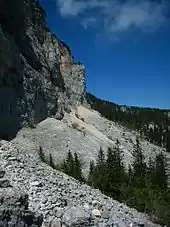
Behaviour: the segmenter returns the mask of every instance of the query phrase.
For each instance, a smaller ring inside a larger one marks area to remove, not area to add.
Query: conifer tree
[[[129,165],[128,170],[128,182],[131,183],[133,178],[133,171],[131,165]]]
[[[106,165],[106,175],[105,190],[111,195],[112,193],[112,196],[115,195],[115,182],[116,184],[115,173],[116,173],[115,170],[116,166],[115,165],[115,154],[113,150],[114,149],[108,148],[107,154]]]
[[[88,182],[90,185],[94,185],[95,183],[95,165],[93,159],[90,163],[89,174],[88,178]]]
[[[66,160],[64,160],[62,166],[61,164],[61,169],[64,173],[68,174],[68,169],[67,165]]]
[[[133,166],[133,183],[137,184],[140,187],[144,187],[145,182],[146,168],[145,158],[141,148],[140,142],[138,138],[136,138],[136,145],[135,143],[133,151],[132,155],[133,153],[133,158],[134,158],[132,166]]]
[[[121,191],[124,183],[125,178],[125,174],[124,165],[123,165],[121,152],[119,148],[119,143],[117,140],[116,147],[112,149],[110,147],[108,150],[106,164],[106,177],[105,190],[111,195],[115,198],[120,199],[121,195]]]
[[[151,185],[150,186],[150,187],[155,188],[155,185],[156,181],[155,183],[156,177],[155,163],[154,161],[150,156],[148,163],[147,171],[146,176],[147,184]]]
[[[55,168],[55,166],[51,153],[49,156],[49,165],[53,168]]]
[[[78,180],[80,181],[84,181],[83,180],[82,174],[81,163],[78,157],[76,151],[74,154],[74,170],[73,177]]]
[[[71,152],[69,151],[67,155],[66,162],[67,169],[67,173],[65,173],[71,176],[74,176],[74,160]]]
[[[156,165],[155,169],[156,173],[155,173],[156,175],[155,180],[156,178],[156,183],[157,187],[161,190],[166,190],[167,188],[167,181],[168,179],[166,171],[167,165],[165,157],[162,152],[156,156],[156,161],[155,159]]]
[[[45,162],[45,158],[42,147],[40,145],[39,148],[39,156],[42,162]]]
[[[105,185],[105,160],[104,153],[101,147],[100,148],[98,155],[97,162],[96,166],[95,171],[97,177],[95,179],[95,186],[96,186],[100,189],[102,190],[103,188],[104,183]]]

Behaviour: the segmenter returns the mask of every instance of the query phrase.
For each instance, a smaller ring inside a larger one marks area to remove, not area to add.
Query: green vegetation
[[[132,151],[133,159],[132,165],[126,170],[123,163],[123,156],[121,151],[119,148],[119,140],[114,148],[108,148],[106,156],[100,147],[96,163],[93,161],[90,162],[90,169],[88,178],[86,183],[95,188],[99,188],[103,193],[138,210],[138,211],[147,213],[151,217],[152,221],[164,225],[170,226],[170,191],[168,188],[166,170],[167,166],[166,159],[162,153],[156,155],[155,159],[150,158],[147,163],[142,151],[139,138],[136,138],[136,143],[135,143]],[[64,161],[59,165],[54,164],[51,154],[49,156],[49,160],[47,163],[53,168],[61,171],[73,177],[81,182],[85,182],[82,172],[82,165],[75,151],[74,155],[69,151]],[[41,147],[40,146],[39,155],[42,161],[46,161]]]
[[[87,93],[87,99],[88,101],[92,107],[94,109],[100,113],[109,120],[117,122],[130,129],[139,131],[141,136],[141,137],[145,138],[151,142],[156,144],[157,145],[162,146],[166,148],[169,153],[170,151],[170,118],[168,117],[168,113],[170,113],[170,110],[163,110],[151,108],[130,107],[126,106],[118,105],[114,103],[102,100],[96,97],[91,94]]]
[[[67,155],[66,160],[62,161],[64,162],[57,166],[56,167],[57,170],[61,170],[62,171],[68,175],[73,177],[81,182],[85,181],[83,177],[82,170],[82,165],[78,157],[76,152],[74,153],[74,157],[70,151],[69,151]]]
[[[74,157],[70,151],[67,154],[66,158],[61,164],[57,165],[54,163],[53,158],[51,154],[49,154],[49,158],[48,161],[45,157],[42,147],[40,145],[39,149],[38,154],[41,161],[47,164],[53,168],[54,169],[59,170],[65,173],[70,176],[74,177],[76,179],[81,182],[85,181],[85,180],[82,173],[82,165],[80,161],[76,152],[74,153]]]
[[[138,137],[134,146],[133,153],[133,161],[132,165],[127,172],[124,167],[121,153],[119,147],[119,143],[112,149],[109,148],[105,158],[102,149],[100,149],[96,165],[92,161],[90,164],[90,169],[88,181],[90,185],[100,189],[103,193],[115,199],[125,203],[129,206],[135,208],[141,212],[144,212],[149,214],[153,221],[170,226],[170,192],[167,186],[166,164],[166,160],[162,153],[158,154],[154,160],[150,159],[149,163],[147,164],[144,156],[141,150],[140,142]]]

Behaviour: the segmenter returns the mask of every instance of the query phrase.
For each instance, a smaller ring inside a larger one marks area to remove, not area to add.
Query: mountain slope
[[[65,226],[114,226],[114,225],[122,227],[128,226],[133,223],[136,226],[143,225],[151,227],[158,226],[158,225],[152,223],[146,215],[138,212],[134,209],[130,209],[125,205],[118,202],[104,195],[98,190],[80,183],[64,174],[54,170],[47,165],[41,162],[36,151],[25,154],[22,150],[18,150],[9,142],[1,141],[0,146],[0,166],[6,168],[6,178],[11,180],[12,185],[17,186],[18,190],[27,192],[29,197],[29,209],[44,216],[44,226],[61,226],[61,222]],[[94,215],[96,208],[100,215]]]
[[[41,122],[33,129],[25,128],[20,131],[12,142],[20,149],[25,149],[26,152],[38,150],[40,145],[42,148],[44,153],[47,160],[49,160],[50,154],[51,154],[55,164],[60,164],[66,157],[66,155],[70,150],[72,153],[77,152],[82,162],[85,175],[87,175],[89,168],[89,164],[91,160],[96,160],[100,147],[102,147],[106,155],[108,147],[114,147],[118,138],[120,144],[120,148],[123,152],[125,165],[128,167],[132,160],[132,154],[133,148],[138,132],[128,130],[122,126],[118,124],[108,120],[100,115],[98,112],[88,109],[82,106],[78,106],[77,108],[72,110],[69,114],[65,113],[64,117],[61,121],[53,118],[49,118]],[[147,160],[151,157],[153,158],[162,151],[169,159],[170,157],[169,153],[167,153],[161,148],[148,142],[147,140],[141,140],[141,146]]]
[[[117,122],[125,126],[130,129],[135,130],[139,132],[141,136],[145,138],[151,142],[154,143],[159,146],[164,147],[166,148],[169,153],[170,151],[170,110],[165,110],[150,108],[131,107],[131,106],[120,105],[100,99],[89,93],[87,93],[87,99],[88,101],[91,105],[91,107],[100,113],[105,117],[110,120]]]

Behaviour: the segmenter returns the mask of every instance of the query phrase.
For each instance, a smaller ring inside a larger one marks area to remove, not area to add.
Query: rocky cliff
[[[71,54],[70,50],[66,44],[58,39],[55,35],[51,34],[45,21],[45,13],[38,1],[24,0],[12,1],[0,0],[0,127],[0,137],[7,139],[13,138],[20,127],[25,124],[33,125],[50,116],[59,119],[63,118],[63,112],[70,112],[70,107],[85,102],[85,92],[84,65],[75,63]]]

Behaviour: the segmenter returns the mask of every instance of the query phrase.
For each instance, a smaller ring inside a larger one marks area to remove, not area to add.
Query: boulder
[[[76,226],[78,227],[83,226],[89,226],[91,220],[91,216],[89,212],[84,209],[83,207],[79,206],[75,207],[72,207],[70,208],[64,213],[63,218],[63,223],[67,226],[71,227]]]
[[[5,174],[5,171],[4,170],[0,170],[0,178],[3,178]]]
[[[0,182],[0,188],[6,188],[11,186],[9,180],[5,179],[1,179]]]
[[[36,215],[32,212],[28,210],[28,196],[24,193],[22,193],[13,188],[7,188],[5,189],[0,189],[0,202],[1,200],[0,207],[0,226],[5,227],[10,227],[8,226],[15,227],[40,227],[42,223],[43,219],[41,215]]]
[[[101,213],[100,210],[96,209],[93,209],[92,212],[93,215],[97,217],[101,217]]]

